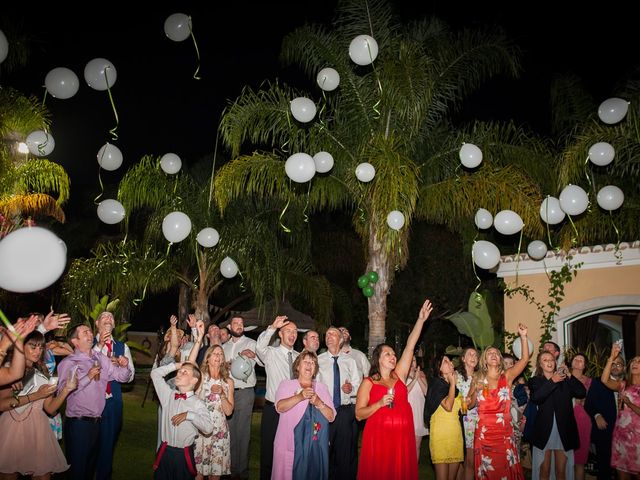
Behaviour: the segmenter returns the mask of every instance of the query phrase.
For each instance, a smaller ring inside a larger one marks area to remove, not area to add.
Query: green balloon
[[[359,276],[357,283],[359,287],[359,288],[363,288],[367,286],[369,282],[369,278],[368,275],[364,275],[360,277]]]
[[[378,281],[379,277],[376,271],[369,271],[367,275],[368,279],[371,283],[375,283]]]
[[[369,285],[368,285],[364,287],[363,286],[362,291],[363,295],[368,298],[374,295],[375,291],[373,287]]]

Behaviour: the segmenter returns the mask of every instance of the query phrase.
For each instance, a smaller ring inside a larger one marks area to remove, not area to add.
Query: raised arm
[[[400,359],[397,363],[395,369],[396,375],[404,382],[406,381],[410,368],[413,357],[414,350],[420,336],[424,324],[430,315],[433,309],[432,305],[429,299],[426,299],[422,306],[414,326],[407,340],[407,342]]]
[[[24,338],[32,332],[36,328],[38,321],[38,315],[32,315],[28,320],[20,319],[10,328],[4,329],[4,334],[0,342],[0,360],[3,362],[9,348],[13,343],[14,352],[10,366],[0,367],[0,386],[13,383],[23,377],[25,369],[25,361],[23,343]]]
[[[510,368],[506,370],[505,375],[509,385],[511,385],[514,379],[518,377],[526,367],[528,363],[532,352],[529,352],[528,341],[527,336],[528,330],[526,326],[520,323],[518,329],[518,331],[522,347],[522,351],[521,358]]]
[[[194,339],[194,343],[189,355],[187,362],[191,363],[196,365],[196,360],[202,344],[204,337],[204,323],[201,321],[196,321],[196,326],[195,330],[197,333]],[[189,315],[190,317],[193,315]]]
[[[612,346],[611,353],[607,361],[604,369],[601,376],[601,382],[611,390],[619,390],[621,382],[613,379],[610,377],[612,364],[617,357],[619,356],[621,349],[620,345],[615,342]]]

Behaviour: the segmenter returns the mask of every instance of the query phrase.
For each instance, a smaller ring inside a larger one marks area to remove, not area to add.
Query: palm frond
[[[56,201],[59,205],[63,205],[69,199],[70,193],[70,180],[67,173],[61,165],[44,159],[35,159],[27,162],[18,167],[15,172],[15,181],[13,184],[13,189],[15,193],[26,193],[31,192],[48,193],[52,194],[57,193],[58,197]]]
[[[32,193],[28,194],[18,194],[0,198],[0,214],[9,218],[20,216],[21,217],[30,217],[49,216],[62,223],[65,223],[65,214],[57,201],[52,197],[46,194],[38,193]]]
[[[571,74],[565,74],[554,79],[551,86],[551,109],[552,117],[551,119],[552,131],[554,135],[561,138],[566,136],[587,119],[591,117],[596,110],[595,100],[588,92],[583,82],[578,76]]]

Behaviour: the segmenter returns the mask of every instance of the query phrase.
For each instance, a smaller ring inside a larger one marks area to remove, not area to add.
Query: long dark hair
[[[472,350],[476,351],[477,359],[478,357],[478,362],[474,369],[474,373],[478,371],[479,367],[479,359],[480,355],[478,351],[472,346],[468,346],[463,349],[462,353],[459,357],[460,362],[456,370],[466,382],[468,379],[466,367],[463,361],[463,357],[465,356],[468,351]]]
[[[373,351],[371,357],[371,367],[369,372],[369,376],[375,381],[379,381],[381,378],[379,363],[381,353],[384,347],[387,347],[393,350],[391,346],[385,343],[380,343],[382,344],[377,345]]]
[[[45,337],[42,333],[36,330],[27,335],[23,343],[24,346],[31,341],[43,346],[41,355],[38,361],[34,363],[32,367],[25,367],[25,373],[22,380],[24,383],[34,375],[36,370],[49,379],[49,372],[44,362],[44,358],[46,351]]]

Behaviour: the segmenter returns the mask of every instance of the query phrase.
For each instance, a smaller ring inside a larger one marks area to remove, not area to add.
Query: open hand
[[[65,313],[57,314],[52,310],[51,310],[44,319],[42,323],[47,331],[66,327],[70,323],[71,319],[69,315]]]
[[[418,316],[418,321],[423,322],[427,320],[431,313],[433,309],[432,305],[429,299],[426,299],[422,306]]]
[[[288,317],[286,316],[277,316],[272,324],[273,329],[278,329],[289,323]]]

